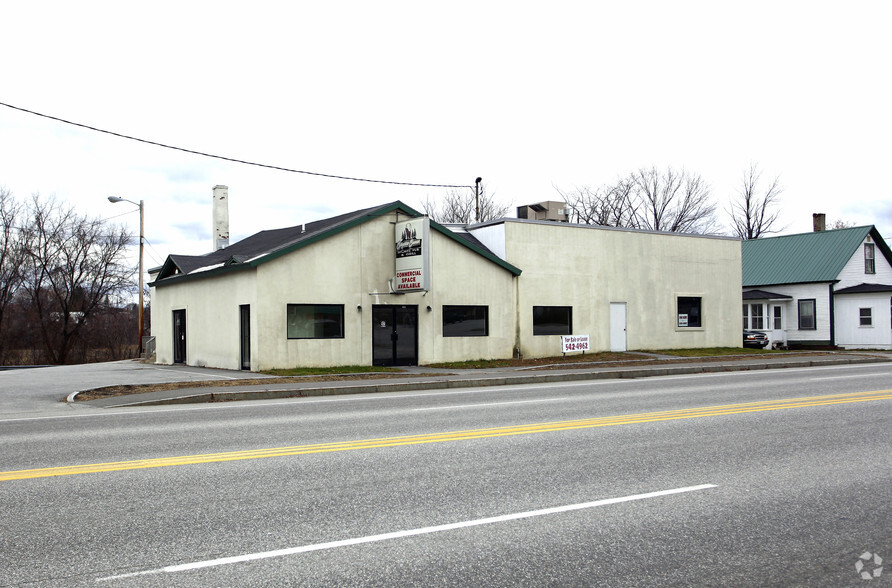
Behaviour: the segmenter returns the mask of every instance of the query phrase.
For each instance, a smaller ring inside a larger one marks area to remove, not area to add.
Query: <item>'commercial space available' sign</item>
[[[430,285],[429,218],[423,217],[395,223],[395,277],[393,283],[393,291],[398,292],[429,291]]]

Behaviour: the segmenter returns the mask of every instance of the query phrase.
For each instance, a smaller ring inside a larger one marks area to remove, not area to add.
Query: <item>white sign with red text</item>
[[[588,334],[582,335],[567,335],[561,336],[561,341],[562,353],[580,351],[582,352],[589,351],[590,340]]]
[[[393,281],[393,291],[400,292],[427,291],[430,287],[429,262],[429,217],[423,217],[395,223],[395,277]]]

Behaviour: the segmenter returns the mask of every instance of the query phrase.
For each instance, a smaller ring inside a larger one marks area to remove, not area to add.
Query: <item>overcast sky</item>
[[[892,235],[892,184],[887,176],[892,160],[891,2],[448,2],[179,2],[4,2],[0,7],[0,102],[147,140],[259,163],[321,173],[399,182],[472,185],[479,175],[497,199],[518,205],[559,198],[557,191],[604,184],[643,166],[684,168],[705,178],[721,210],[727,207],[751,161],[758,164],[766,181],[779,174],[784,188],[782,222],[786,233],[810,231],[813,211],[850,223],[875,224],[888,240]],[[229,185],[232,241],[264,229],[289,226],[399,199],[420,209],[422,200],[442,196],[442,189],[337,180],[246,166],[134,142],[0,107],[0,184],[22,199],[33,193],[56,196],[95,216],[112,217],[138,231],[138,215],[105,199],[111,194],[146,203],[147,266],[159,265],[168,253],[200,254],[211,250],[211,189],[217,184]]]

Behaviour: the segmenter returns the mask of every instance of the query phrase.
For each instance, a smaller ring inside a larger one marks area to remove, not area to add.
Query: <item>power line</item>
[[[205,157],[274,170],[334,179],[407,186],[447,188],[475,188],[471,185],[418,183],[395,181],[361,178],[301,170],[243,160],[170,145],[127,135],[79,123],[1,102],[1,106],[70,125],[142,143]]]

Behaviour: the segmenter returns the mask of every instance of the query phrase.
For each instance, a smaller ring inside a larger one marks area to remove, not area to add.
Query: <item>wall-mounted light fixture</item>
[[[361,305],[357,305],[357,307],[356,307],[358,312],[361,312],[362,311],[362,307]]]
[[[432,307],[431,306],[427,306],[426,308],[428,312],[431,312],[432,311]]]

